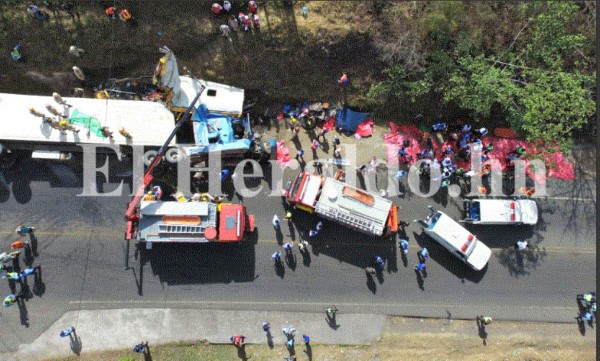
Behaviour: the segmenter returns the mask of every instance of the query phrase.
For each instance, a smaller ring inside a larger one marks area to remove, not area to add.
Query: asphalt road
[[[274,212],[284,216],[279,197],[268,197],[266,188],[260,197],[244,199],[244,203],[257,217],[257,242],[241,245],[177,245],[161,247],[130,254],[131,270],[124,270],[123,213],[130,197],[79,197],[82,185],[78,172],[66,165],[52,165],[25,159],[16,170],[3,172],[0,184],[0,222],[4,250],[16,239],[13,230],[22,221],[37,227],[33,245],[39,256],[33,264],[42,264],[42,282],[28,281],[33,295],[22,305],[3,309],[0,318],[13,332],[0,334],[1,352],[15,350],[19,344],[31,342],[67,310],[142,307],[240,309],[318,312],[332,303],[345,312],[378,313],[432,317],[472,318],[481,313],[494,314],[497,319],[571,322],[577,313],[575,294],[588,290],[596,284],[595,183],[584,178],[573,182],[551,181],[547,189],[552,198],[540,201],[541,221],[535,228],[511,227],[479,227],[471,229],[495,251],[487,268],[477,274],[423,235],[413,223],[407,231],[412,246],[407,260],[400,257],[396,243],[356,234],[329,222],[311,247],[310,257],[305,259],[296,251],[296,264],[286,264],[284,274],[275,271],[269,255],[279,248],[277,240],[298,238],[317,221],[302,213],[294,214],[294,228],[284,226],[282,235],[277,236],[270,223]],[[460,200],[426,199],[408,196],[393,200],[401,205],[400,216],[407,220],[427,215],[427,204],[431,204],[458,218]],[[427,278],[419,279],[413,270],[419,245],[426,245],[430,251]],[[367,279],[363,269],[376,254],[387,260],[387,269],[375,279]],[[511,244],[525,237],[538,247],[525,258],[517,257]],[[111,176],[110,182],[101,186],[106,192],[115,189],[116,178]],[[2,293],[7,294],[10,288],[4,283]]]

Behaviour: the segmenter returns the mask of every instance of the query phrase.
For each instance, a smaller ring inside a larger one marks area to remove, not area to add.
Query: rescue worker
[[[403,238],[401,238],[400,241],[400,245],[402,250],[404,254],[407,254],[409,249],[409,244],[407,239]]]
[[[33,230],[36,228],[34,227],[24,225],[20,225],[15,229],[16,233],[23,236],[29,234],[33,233]]]
[[[61,331],[59,334],[60,337],[65,337],[69,336],[73,333],[75,332],[75,328],[72,326],[66,329]]]
[[[144,197],[143,200],[146,201],[151,201],[155,200],[152,191],[148,191]]]
[[[153,189],[154,193],[153,194],[155,200],[161,200],[163,193],[163,192],[160,186],[154,186]]]
[[[14,294],[9,294],[3,301],[3,306],[5,307],[9,307],[15,303],[17,299]]]
[[[19,273],[13,272],[7,272],[3,277],[2,275],[2,279],[6,279],[15,281],[19,281],[20,279]]]
[[[20,49],[20,44],[17,44],[13,49],[13,50],[11,53],[11,57],[13,61],[18,61],[22,59],[22,55],[19,49]]]

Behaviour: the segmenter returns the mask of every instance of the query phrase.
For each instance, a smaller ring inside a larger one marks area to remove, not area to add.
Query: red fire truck
[[[330,177],[326,177],[306,172],[299,172],[292,182],[289,182],[286,192],[286,197],[289,203],[302,210],[315,213],[324,218],[369,235],[382,236],[386,237],[398,231],[398,207],[393,205],[391,201],[378,195],[372,194]]]

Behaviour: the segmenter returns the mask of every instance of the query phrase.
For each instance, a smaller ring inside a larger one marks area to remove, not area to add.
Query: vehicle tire
[[[169,163],[176,164],[178,163],[185,158],[185,154],[179,149],[175,147],[171,148],[165,153],[165,158]]]
[[[145,152],[143,156],[144,165],[146,166],[150,166],[158,155],[158,151],[154,150],[150,150],[150,151]]]

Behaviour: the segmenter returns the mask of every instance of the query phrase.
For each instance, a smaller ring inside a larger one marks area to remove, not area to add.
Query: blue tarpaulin
[[[336,122],[336,128],[343,132],[355,133],[359,125],[365,121],[369,118],[370,114],[366,113],[357,112],[352,110],[348,108],[344,108],[337,113]]]

